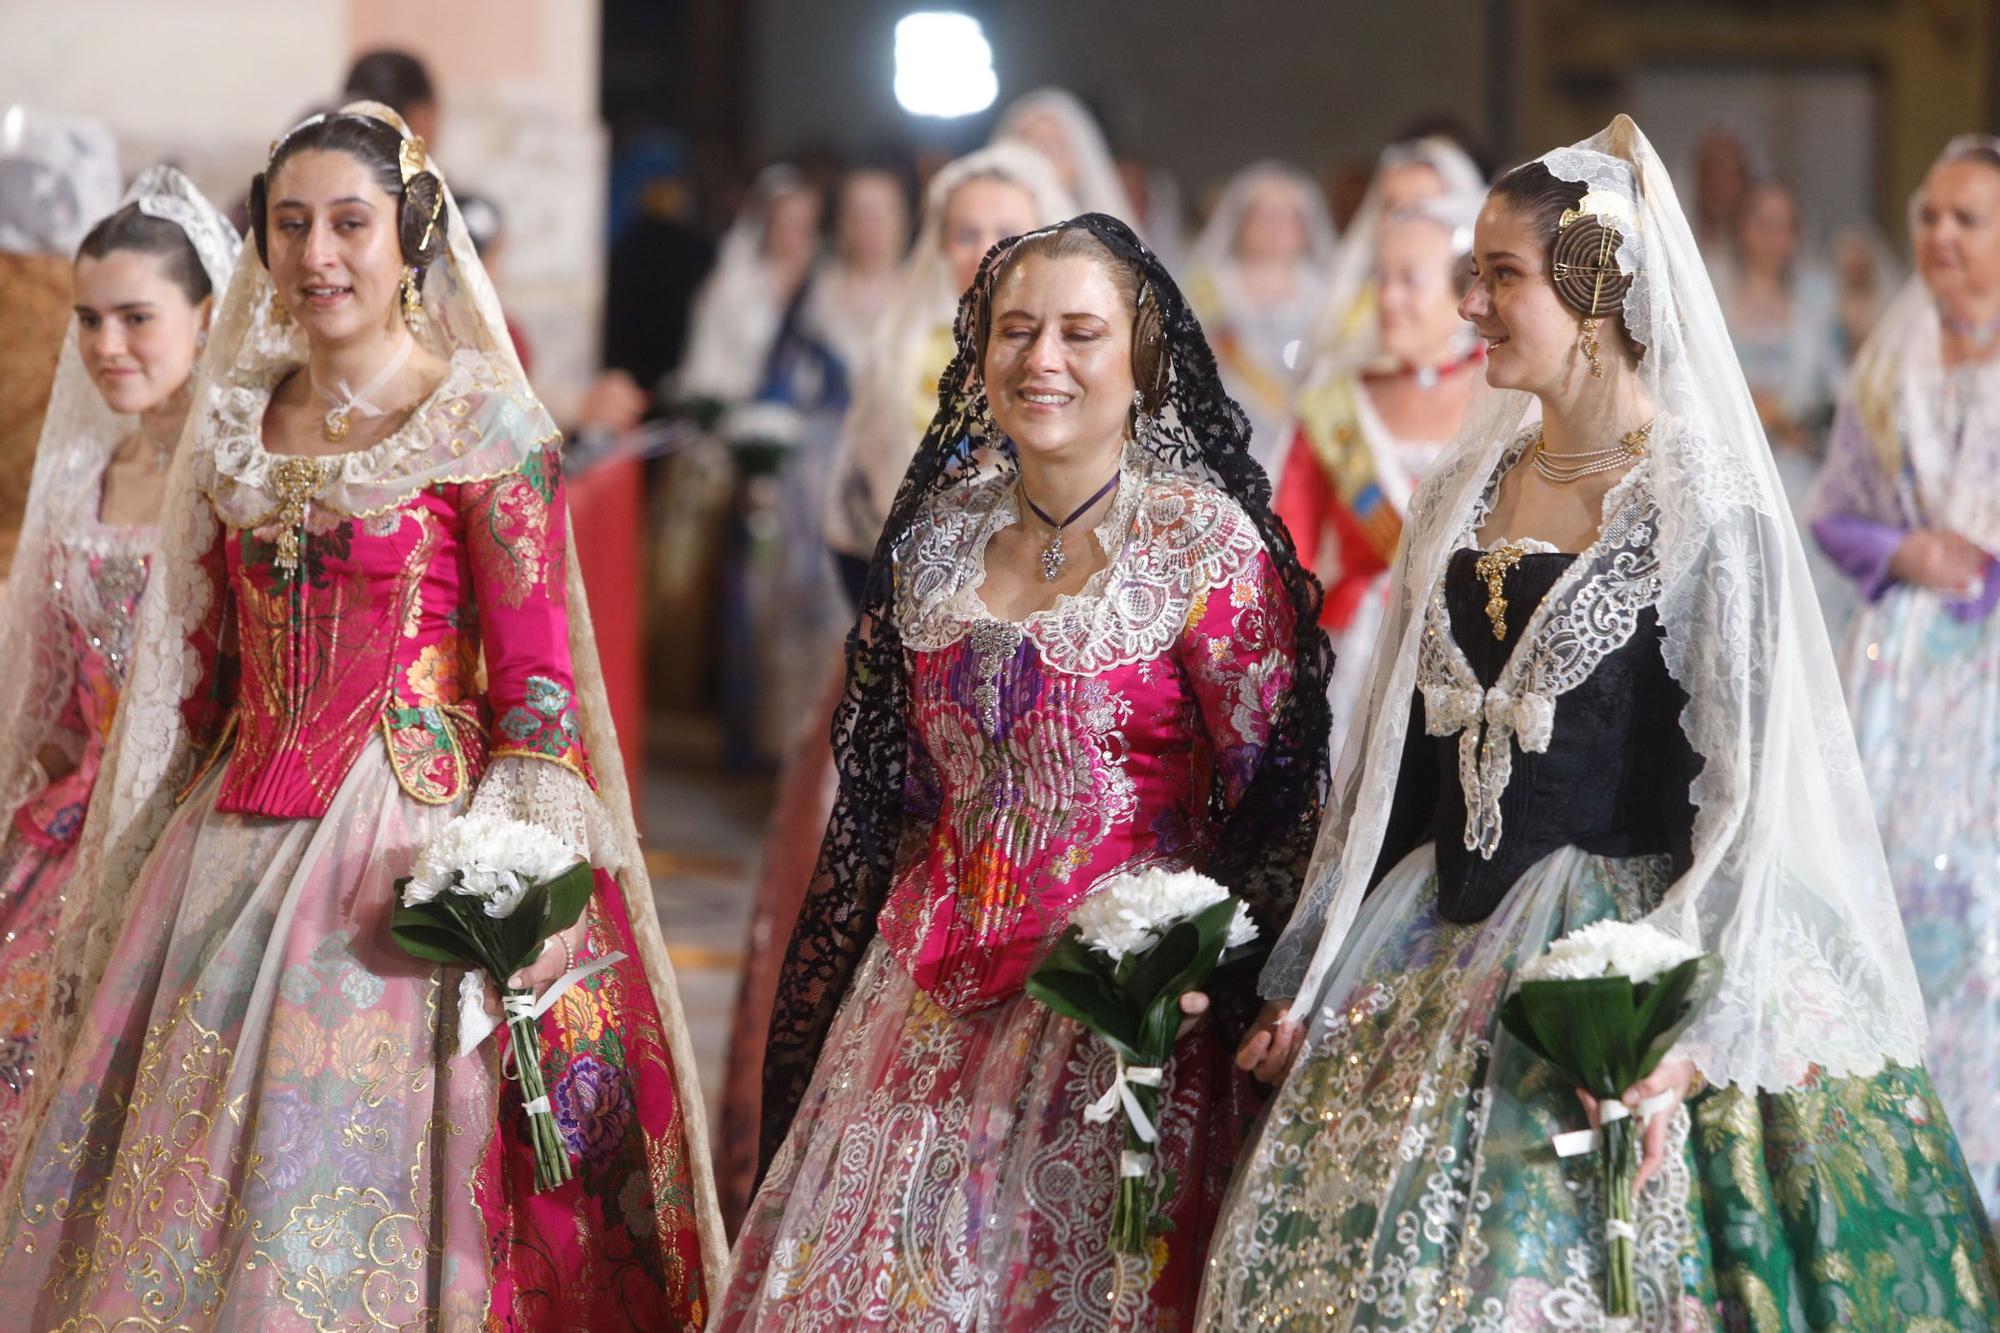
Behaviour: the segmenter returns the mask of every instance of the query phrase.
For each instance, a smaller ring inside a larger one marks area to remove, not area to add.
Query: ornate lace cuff
[[[521,820],[543,827],[565,840],[595,867],[613,873],[623,868],[623,857],[615,826],[596,792],[584,778],[560,760],[518,755],[496,758],[479,781],[470,810]]]

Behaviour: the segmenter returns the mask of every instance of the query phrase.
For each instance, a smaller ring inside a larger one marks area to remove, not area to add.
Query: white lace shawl
[[[1600,136],[1542,159],[1555,175],[1632,201],[1639,220],[1617,252],[1621,268],[1637,275],[1625,302],[1626,325],[1646,348],[1639,373],[1660,414],[1643,483],[1658,513],[1646,559],[1656,564],[1665,664],[1691,699],[1679,720],[1703,765],[1690,793],[1696,807],[1692,863],[1647,919],[1722,958],[1722,989],[1679,1047],[1713,1083],[1777,1090],[1797,1084],[1815,1066],[1831,1076],[1874,1073],[1887,1061],[1918,1062],[1927,1036],[1923,1008],[1822,621],[1784,495],[1705,271],[1665,170],[1636,126],[1621,116]],[[1484,392],[1468,413],[1460,444],[1419,489],[1393,576],[1404,593],[1385,619],[1362,719],[1351,732],[1336,775],[1336,795],[1298,908],[1262,978],[1266,995],[1294,997],[1294,1012],[1309,1016],[1352,923],[1382,843],[1419,671],[1426,607],[1533,404],[1523,393]],[[1543,621],[1589,617],[1587,577],[1551,594]]]

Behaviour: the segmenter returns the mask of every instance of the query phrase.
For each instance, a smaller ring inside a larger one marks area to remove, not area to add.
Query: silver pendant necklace
[[[1114,472],[1113,476],[1087,500],[1059,522],[1042,509],[1027,493],[1024,485],[1019,485],[1020,496],[1034,516],[1051,529],[1049,540],[1039,556],[1044,582],[1053,582],[1059,577],[1067,561],[1064,545],[1064,530],[1105,497],[1118,483],[1121,474]]]

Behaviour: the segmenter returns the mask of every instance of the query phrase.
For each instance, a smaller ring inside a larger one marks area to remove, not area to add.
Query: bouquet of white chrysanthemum
[[[500,992],[510,1034],[510,1046],[535,1155],[537,1191],[553,1188],[572,1176],[570,1160],[551,1110],[541,1068],[538,1011],[532,992],[508,986],[509,978],[538,959],[547,941],[572,926],[580,918],[595,884],[591,869],[564,840],[530,823],[484,814],[469,814],[452,819],[419,855],[411,876],[396,883],[401,905],[392,917],[391,935],[403,949],[421,959],[482,972]],[[477,1027],[479,982],[468,974],[475,1044],[492,1026]]]
[[[1112,1087],[1084,1115],[1092,1123],[1105,1123],[1123,1109],[1126,1122],[1119,1186],[1110,1228],[1112,1247],[1127,1254],[1144,1254],[1153,1235],[1166,1228],[1155,1202],[1174,1191],[1171,1176],[1154,1191],[1150,1177],[1161,1083],[1181,1023],[1180,998],[1202,987],[1217,966],[1246,956],[1258,935],[1244,903],[1213,880],[1196,872],[1153,869],[1119,877],[1096,890],[1073,911],[1069,928],[1027,980],[1027,992],[1059,1014],[1077,1021],[1111,1046],[1117,1061]]]
[[[1651,1074],[1713,994],[1720,979],[1720,960],[1653,926],[1605,919],[1560,938],[1516,973],[1518,984],[1499,1013],[1505,1028],[1572,1083],[1599,1100],[1601,1132],[1558,1136],[1557,1151],[1565,1156],[1598,1148],[1605,1191],[1607,1254],[1605,1312],[1614,1319],[1638,1314],[1634,1266],[1634,1190],[1640,1130],[1619,1098]],[[1647,1103],[1638,1107],[1642,1121],[1664,1108]]]

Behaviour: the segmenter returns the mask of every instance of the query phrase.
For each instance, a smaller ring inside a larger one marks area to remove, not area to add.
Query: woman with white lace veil
[[[1992,1242],[1922,1061],[1925,1019],[1801,549],[1710,284],[1664,168],[1637,127],[1622,115],[1598,136],[1512,171],[1494,187],[1476,227],[1477,278],[1462,308],[1489,344],[1488,383],[1453,454],[1418,490],[1396,572],[1407,593],[1384,622],[1364,721],[1351,730],[1306,894],[1262,977],[1270,1004],[1238,1061],[1284,1080],[1241,1162],[1208,1269],[1202,1327],[1599,1329],[1606,1216],[1595,1162],[1558,1156],[1549,1139],[1597,1114],[1497,1023],[1515,971],[1557,937],[1599,918],[1638,918],[1721,957],[1721,988],[1657,1071],[1622,1100],[1666,1100],[1647,1121],[1635,1227],[1639,1328],[1988,1328],[2000,1298]]]
[[[7,819],[0,845],[0,1187],[13,1157],[29,1084],[39,1060],[36,1025],[46,998],[48,963],[80,832],[122,685],[167,472],[187,414],[191,378],[205,342],[214,295],[226,285],[240,242],[228,223],[177,170],[157,166],[141,174],[120,206],[86,233],[75,260],[75,311],[61,353],[0,621],[0,641],[8,655],[0,680],[0,812]]]
[[[995,144],[1011,141],[1027,144],[1052,165],[1079,209],[1089,212],[1102,212],[1136,227],[1133,208],[1105,136],[1095,117],[1076,95],[1062,88],[1046,87],[1024,94],[1010,103],[998,119],[990,141]]]
[[[302,123],[280,139],[250,193],[252,233],[221,306],[167,497],[128,682],[57,936],[42,1068],[0,1226],[0,1280],[32,1327],[144,1323],[213,1327],[698,1327],[721,1256],[698,1087],[641,857],[568,530],[557,430],[522,378],[494,293],[434,164],[388,109],[366,102]],[[538,1195],[517,1092],[494,1041],[472,1041],[483,988],[401,951],[388,934],[396,880],[446,820],[467,808],[544,826],[599,868],[588,911],[517,979],[537,992],[616,952],[541,1017],[545,1078],[576,1178]]]
[[[1316,363],[1285,424],[1273,504],[1328,592],[1321,619],[1333,640],[1336,658],[1329,694],[1333,738],[1338,746],[1369,677],[1377,629],[1396,590],[1389,576],[1409,501],[1426,473],[1444,456],[1456,434],[1484,362],[1484,347],[1458,312],[1482,190],[1435,196],[1398,207],[1369,223],[1376,240],[1371,327]]]
[[[1928,1008],[1931,1030],[1930,1063],[1991,1217],[2000,1217],[2000,864],[2000,813],[1991,786],[2000,765],[2000,616],[2000,374],[2000,139],[1966,135],[1950,142],[1913,201],[1911,223],[1918,269],[1864,344],[1838,413],[1811,506],[1814,533],[1831,560],[1854,582],[1861,599],[1842,654],[1845,680],[1862,759]]]
[[[1307,361],[1306,344],[1324,300],[1337,236],[1317,183],[1297,168],[1277,161],[1260,161],[1238,173],[1224,190],[1195,244],[1185,269],[1188,297],[1206,331],[1228,390],[1250,417],[1252,458],[1273,474],[1281,453],[1279,434]]]
[[[1310,374],[1317,374],[1327,366],[1363,362],[1376,353],[1374,307],[1378,232],[1385,214],[1435,198],[1458,199],[1483,197],[1486,179],[1470,155],[1451,138],[1429,136],[1390,145],[1382,151],[1369,186],[1335,249],[1324,300],[1303,358]]]

